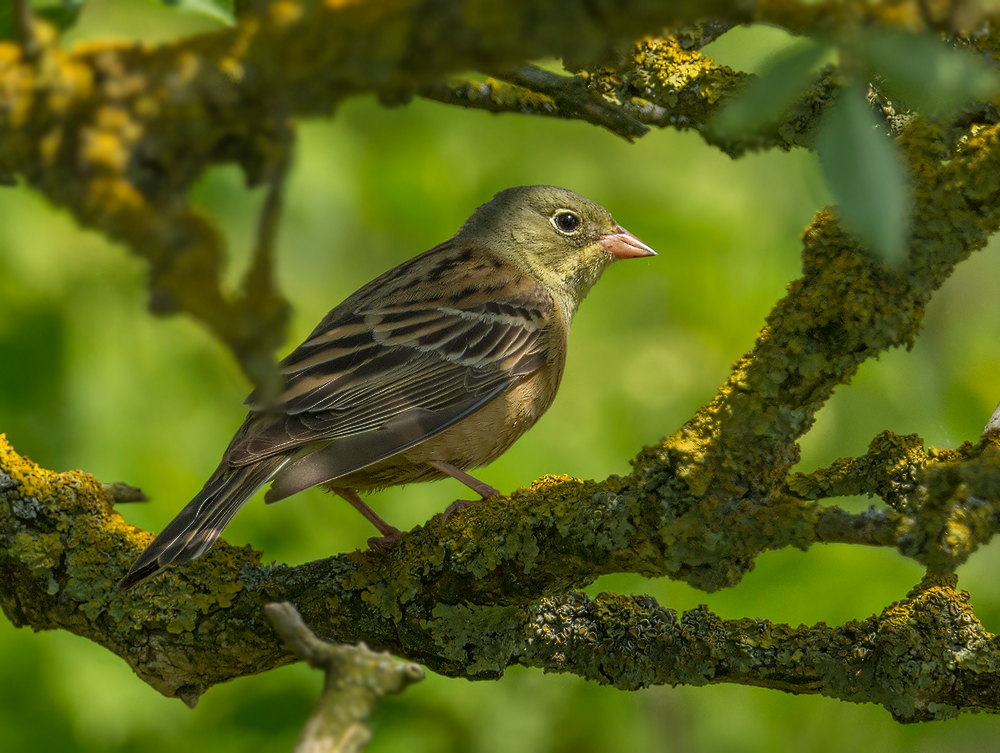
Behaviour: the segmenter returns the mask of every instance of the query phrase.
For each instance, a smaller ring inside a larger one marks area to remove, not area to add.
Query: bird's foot
[[[451,515],[458,511],[484,502],[487,498],[475,500],[456,500],[443,511],[442,518],[442,525],[446,524]]]
[[[401,539],[401,531],[385,521],[360,498],[355,491],[342,487],[331,487],[332,491],[347,501],[378,529],[382,536],[369,538],[367,542],[369,549],[376,551],[381,551],[392,547]]]
[[[391,530],[383,531],[383,536],[371,537],[367,540],[367,544],[370,550],[377,552],[381,552],[389,549],[395,546],[400,541],[402,534],[400,530],[392,527]]]

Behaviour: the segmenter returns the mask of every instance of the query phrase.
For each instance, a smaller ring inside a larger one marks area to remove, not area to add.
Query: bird
[[[468,505],[497,496],[499,492],[466,472],[494,461],[540,418],[553,402],[564,370],[569,327],[579,305],[607,267],[619,260],[655,256],[655,251],[619,225],[605,208],[574,192],[553,186],[524,186],[505,189],[477,208],[452,238],[382,274],[331,310],[304,342],[278,364],[284,387],[276,398],[256,389],[246,400],[248,414],[203,488],[143,551],[118,586],[127,590],[168,566],[182,564],[205,554],[244,503],[270,481],[264,502],[273,503],[317,485],[344,498],[376,527],[381,535],[368,540],[371,548],[390,546],[402,535],[364,502],[358,493],[453,476],[481,497],[480,501],[458,500],[446,509],[444,518]]]

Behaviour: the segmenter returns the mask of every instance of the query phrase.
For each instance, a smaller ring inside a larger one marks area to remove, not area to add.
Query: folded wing
[[[368,311],[352,311],[313,336],[281,364],[287,379],[281,418],[230,450],[227,460],[236,467],[294,449],[325,445],[279,471],[266,498],[271,502],[364,468],[420,443],[471,414],[546,363],[548,350],[543,330],[553,312],[550,298],[532,284],[499,301],[455,301],[446,306],[419,301]]]

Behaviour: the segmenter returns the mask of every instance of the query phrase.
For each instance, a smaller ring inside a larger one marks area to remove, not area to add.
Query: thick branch
[[[948,718],[962,711],[1000,709],[1000,687],[995,683],[1000,665],[1000,638],[985,631],[972,613],[966,592],[956,592],[954,578],[927,578],[902,601],[888,606],[880,615],[834,627],[824,625],[791,627],[761,619],[722,620],[702,606],[679,615],[648,597],[623,597],[604,593],[592,601],[580,593],[543,600],[531,613],[529,646],[520,662],[549,670],[567,671],[630,691],[653,684],[707,685],[727,682],[772,688],[794,693],[815,693],[852,702],[879,703],[903,723]]]
[[[925,514],[873,513],[857,515],[779,494],[762,503],[720,507],[706,498],[695,503],[678,488],[651,486],[641,464],[629,478],[587,483],[567,478],[546,478],[502,501],[460,512],[443,527],[438,516],[387,552],[356,552],[294,568],[260,566],[259,552],[218,544],[204,557],[125,594],[114,586],[150,536],[122,523],[99,484],[86,474],[44,472],[0,443],[0,604],[14,624],[72,630],[118,653],[154,688],[192,703],[213,683],[286,664],[291,658],[262,625],[261,607],[274,599],[293,601],[319,634],[339,642],[363,641],[425,664],[446,675],[493,678],[513,662],[576,674],[627,689],[660,682],[738,682],[882,703],[901,718],[925,718],[975,706],[1000,710],[994,699],[936,707],[952,662],[942,647],[963,645],[969,665],[991,674],[1000,658],[958,594],[940,596],[957,604],[946,624],[927,606],[927,628],[900,638],[879,633],[860,648],[885,651],[886,668],[898,651],[917,651],[938,667],[933,698],[925,695],[922,675],[902,690],[881,670],[862,688],[842,682],[853,662],[840,655],[857,626],[797,628],[756,623],[754,636],[775,634],[813,657],[802,669],[795,650],[764,652],[772,663],[748,663],[748,621],[723,622],[700,609],[681,618],[646,601],[606,596],[591,604],[570,591],[614,571],[668,576],[704,585],[718,584],[724,573],[736,580],[760,551],[832,540],[909,547],[911,556],[939,564],[946,553],[954,564],[1000,529],[1000,451],[992,444],[970,447],[932,467],[952,480],[952,486],[929,482],[948,499],[929,498]],[[971,626],[978,641],[957,641]],[[885,614],[864,630],[876,630],[888,620]],[[979,692],[997,677],[976,684]],[[705,635],[718,638],[706,648]]]

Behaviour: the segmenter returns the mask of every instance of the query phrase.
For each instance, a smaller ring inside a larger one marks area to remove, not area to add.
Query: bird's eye
[[[579,227],[581,223],[579,216],[572,212],[568,211],[561,211],[553,217],[553,221],[557,229],[562,232],[568,234],[575,232]]]

